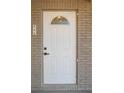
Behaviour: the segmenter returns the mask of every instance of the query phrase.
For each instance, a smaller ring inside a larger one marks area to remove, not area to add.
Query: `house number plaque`
[[[37,35],[37,28],[35,24],[33,24],[33,35]]]

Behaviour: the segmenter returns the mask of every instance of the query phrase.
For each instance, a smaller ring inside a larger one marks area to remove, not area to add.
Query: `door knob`
[[[45,52],[44,55],[48,55],[50,54]]]

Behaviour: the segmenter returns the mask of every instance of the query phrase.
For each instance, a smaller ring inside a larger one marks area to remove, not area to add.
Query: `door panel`
[[[63,12],[55,11],[44,11],[43,14],[43,38],[44,56],[44,66],[43,64],[44,70],[44,84],[75,84],[76,82],[76,12],[74,11],[61,11]],[[55,20],[57,24],[52,24],[52,20],[57,17],[57,18],[59,18]],[[59,19],[61,17],[63,17],[67,19],[68,20],[63,19]],[[64,25],[64,20],[65,20],[65,24]],[[66,20],[67,21],[69,22],[67,24]]]

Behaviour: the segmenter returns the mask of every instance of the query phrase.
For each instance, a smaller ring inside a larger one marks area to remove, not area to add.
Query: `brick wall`
[[[32,90],[58,90],[91,90],[92,88],[92,61],[91,57],[92,53],[92,32],[91,23],[92,17],[91,8],[92,8],[90,0],[32,0],[32,24],[36,24],[37,26],[37,35],[32,35],[32,57],[32,64],[31,69],[32,67],[31,75],[32,75],[31,79],[32,85]],[[78,56],[79,62],[77,63],[78,67],[77,73],[78,75],[78,79],[77,77],[78,82],[77,85],[51,85],[53,86],[47,85],[43,85],[42,83],[43,79],[42,77],[43,57],[42,53],[43,47],[43,39],[42,22],[42,9],[78,9],[79,15],[77,20],[78,24],[77,29],[77,42]]]

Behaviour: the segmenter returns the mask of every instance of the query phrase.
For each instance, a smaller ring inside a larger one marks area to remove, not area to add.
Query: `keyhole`
[[[47,50],[46,46],[45,48],[44,46],[44,50]]]

